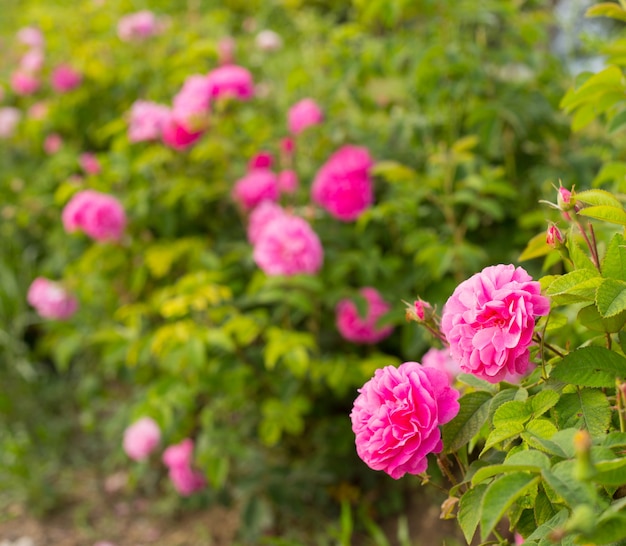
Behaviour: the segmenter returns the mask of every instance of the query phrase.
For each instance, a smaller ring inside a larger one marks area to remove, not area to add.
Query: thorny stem
[[[606,334],[606,344],[608,349],[611,349],[612,343],[612,338],[610,333],[608,331]]]
[[[599,256],[598,255],[596,242],[595,235],[593,228],[591,224],[589,224],[590,232],[592,237],[591,241],[582,223],[578,217],[576,217],[576,222],[583,237],[590,251],[592,261],[595,267],[601,272]]]
[[[560,351],[550,344],[544,341],[543,337],[538,334],[535,334],[533,338],[535,341],[539,343],[542,349],[544,348],[549,350],[558,356],[562,357],[563,359],[566,355],[564,354]]]
[[[616,400],[617,410],[620,426],[620,432],[626,432],[626,427],[624,401],[624,394],[621,388],[619,381],[616,381]]]
[[[440,469],[444,474],[452,485],[457,485],[457,480],[451,472],[449,466],[449,462],[447,457],[440,455],[442,454],[437,454],[437,462]]]

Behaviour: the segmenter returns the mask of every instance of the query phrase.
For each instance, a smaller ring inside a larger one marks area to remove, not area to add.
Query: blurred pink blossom
[[[59,151],[63,144],[63,140],[61,136],[57,133],[51,133],[45,137],[43,148],[46,154],[51,155],[55,154]]]
[[[184,496],[188,496],[206,486],[206,480],[201,472],[197,471],[192,468],[192,460],[194,445],[193,440],[186,438],[178,444],[170,445],[164,452],[162,457],[163,463],[169,468],[169,476],[174,486],[179,493]]]
[[[89,175],[98,175],[101,171],[101,166],[95,154],[88,152],[83,152],[79,157],[79,162],[80,166],[85,173]]]
[[[256,243],[265,229],[271,221],[285,214],[284,209],[279,205],[271,201],[263,201],[251,211],[248,221],[247,234],[248,241],[252,244]]]
[[[209,90],[211,98],[216,99],[227,97],[238,99],[243,101],[251,99],[254,94],[254,85],[252,75],[247,69],[237,65],[225,65],[212,70],[207,76],[209,83]]]
[[[33,73],[40,71],[43,66],[44,62],[44,54],[43,50],[39,49],[32,49],[27,52],[21,57],[19,65],[22,70],[26,72]]]
[[[48,114],[49,107],[47,103],[43,101],[38,101],[31,106],[28,110],[28,117],[34,120],[41,120],[45,118]]]
[[[203,134],[203,131],[193,132],[188,131],[184,126],[177,122],[170,116],[168,121],[163,125],[161,137],[164,144],[178,151],[184,150],[190,147],[198,141]]]
[[[218,59],[219,65],[228,65],[233,64],[235,59],[236,41],[231,37],[227,36],[220,39],[217,46]]]
[[[273,164],[273,158],[270,152],[261,151],[251,158],[248,164],[248,170],[251,170],[259,168],[261,169],[264,168],[270,169]]]
[[[22,114],[20,110],[14,107],[2,107],[0,110],[0,138],[8,138],[13,135],[22,116]]]
[[[28,72],[21,70],[15,70],[12,74],[10,79],[11,87],[16,94],[22,96],[34,94],[39,89],[40,85],[40,80]]]
[[[169,123],[171,114],[168,107],[153,102],[141,100],[137,100],[131,107],[128,134],[130,142],[136,142],[160,139],[164,126]]]
[[[278,177],[278,185],[280,193],[293,194],[297,190],[298,184],[298,178],[296,172],[290,169],[279,172]]]
[[[123,17],[118,21],[117,30],[119,38],[124,41],[139,41],[161,33],[164,27],[153,12],[146,10],[127,15]]]
[[[145,460],[154,450],[160,442],[161,438],[161,432],[157,423],[151,417],[142,417],[131,425],[126,428],[123,439],[123,448],[126,454],[132,459],[138,461]]]
[[[126,224],[126,216],[123,208],[118,200],[113,196],[92,190],[83,190],[74,195],[64,208],[62,215],[62,219],[65,230],[70,233],[80,229],[90,237],[98,241],[118,241],[123,234]]]
[[[202,75],[192,75],[187,78],[182,87],[173,99],[172,117],[174,121],[183,126],[188,132],[192,133],[204,129],[207,125],[210,106],[210,90],[208,78]]]
[[[371,287],[364,287],[359,291],[366,301],[366,316],[361,316],[355,303],[348,299],[341,300],[336,307],[336,326],[340,333],[345,339],[354,343],[369,344],[374,344],[389,336],[393,330],[392,325],[378,326],[377,321],[390,310],[391,306],[385,301],[377,290]]]
[[[364,384],[357,397],[350,415],[359,457],[373,470],[382,470],[396,480],[407,474],[419,474],[427,471],[427,454],[441,452],[443,446],[439,427],[454,418],[459,412],[459,392],[450,387],[445,373],[437,369],[424,367],[416,362],[406,362],[398,367],[389,366],[376,370],[374,377]]]
[[[39,315],[44,318],[61,320],[65,320],[71,317],[76,311],[78,307],[78,301],[58,283],[43,277],[37,277],[30,286],[27,295],[27,300],[30,305],[34,307]]]
[[[17,31],[17,40],[21,43],[31,48],[43,48],[45,44],[45,40],[43,34],[39,28],[34,26],[23,27]]]
[[[314,179],[311,190],[313,201],[324,208],[333,216],[342,221],[354,221],[373,203],[373,186],[369,171],[374,161],[365,147],[346,145],[334,153],[320,169]]]
[[[428,367],[436,368],[446,373],[451,384],[453,384],[456,378],[461,371],[461,370],[457,362],[451,357],[448,348],[444,349],[430,348],[423,356],[421,360],[422,365]]]
[[[70,66],[65,64],[63,64],[56,67],[53,71],[51,77],[51,85],[54,90],[59,93],[64,93],[72,90],[79,86],[82,80],[82,75]]]
[[[289,109],[288,116],[288,125],[289,131],[296,136],[309,127],[322,123],[324,116],[322,111],[318,104],[311,98],[304,98]]]
[[[193,440],[189,438],[186,438],[179,443],[171,445],[164,450],[162,457],[163,463],[169,468],[183,466],[190,466],[192,461],[192,457],[194,446]]]
[[[319,238],[308,223],[300,217],[285,214],[275,218],[263,229],[254,246],[253,256],[255,263],[269,276],[279,275],[316,274],[323,265],[323,249]]]
[[[282,47],[283,41],[279,34],[269,29],[265,29],[258,33],[255,39],[255,44],[260,50],[270,52],[278,50]]]
[[[240,205],[245,210],[251,210],[265,200],[276,202],[279,198],[278,179],[275,173],[268,169],[253,169],[240,179],[236,181],[231,194],[234,201]]]

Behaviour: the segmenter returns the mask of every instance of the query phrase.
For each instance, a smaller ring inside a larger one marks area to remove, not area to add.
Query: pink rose
[[[169,446],[164,452],[162,458],[163,462],[169,469],[169,476],[174,486],[179,493],[184,496],[188,496],[197,491],[205,487],[206,481],[202,473],[192,468],[192,458],[194,446],[193,440],[186,438],[178,444]]]
[[[194,446],[193,439],[187,438],[176,444],[174,444],[165,449],[162,456],[163,463],[169,468],[184,466],[190,466],[192,461],[192,457]]]
[[[136,142],[159,139],[166,124],[170,122],[171,113],[168,107],[148,101],[139,100],[132,104],[129,119],[128,137],[131,142]]]
[[[123,207],[115,197],[92,190],[83,190],[74,195],[64,208],[62,215],[62,219],[65,230],[70,233],[79,229],[97,241],[118,241],[123,234],[126,224],[126,217]]]
[[[127,15],[121,18],[118,22],[117,29],[118,37],[123,41],[139,41],[161,33],[163,29],[163,25],[158,20],[154,13],[147,10],[137,12]]]
[[[273,164],[273,158],[270,152],[261,151],[251,158],[251,159],[248,163],[248,170],[259,169],[265,168],[270,169]]]
[[[240,205],[246,210],[251,210],[263,201],[267,200],[275,202],[279,199],[278,179],[275,173],[268,169],[253,169],[242,178],[236,181],[232,191],[232,197],[234,201]]]
[[[173,99],[172,117],[174,121],[181,125],[189,132],[194,132],[206,128],[208,120],[210,101],[210,90],[207,76],[197,75],[192,75],[187,78],[182,87]]]
[[[24,96],[34,94],[39,89],[40,83],[38,79],[33,75],[22,70],[18,70],[12,73],[10,82],[13,90],[16,94]]]
[[[278,50],[282,47],[283,41],[279,34],[269,29],[265,29],[258,33],[255,39],[255,43],[258,49],[263,51],[270,52]]]
[[[17,40],[21,43],[31,48],[43,48],[45,44],[44,36],[39,28],[32,26],[27,26],[29,27],[24,27],[18,30],[17,35]]]
[[[188,131],[184,126],[177,122],[170,116],[168,120],[162,127],[161,137],[164,144],[178,151],[182,151],[192,146],[200,139],[203,134],[203,131],[193,132]]]
[[[371,469],[384,471],[396,480],[406,474],[417,474],[427,471],[427,454],[440,452],[443,448],[439,426],[448,422],[456,416],[459,410],[459,393],[450,387],[445,373],[437,369],[424,367],[415,362],[406,362],[397,368],[392,366],[376,370],[375,375],[360,389],[351,413],[352,429],[356,437],[356,448],[359,456]]]
[[[295,135],[299,134],[307,128],[318,124],[322,123],[324,116],[322,111],[318,104],[311,98],[305,98],[300,101],[291,107],[288,113],[288,127],[290,132]]]
[[[323,250],[320,240],[309,224],[302,218],[285,214],[274,219],[263,230],[254,245],[253,258],[257,265],[268,275],[281,275],[314,274],[321,268],[323,261]]]
[[[151,417],[143,417],[125,429],[123,440],[123,448],[126,454],[132,459],[138,461],[145,460],[154,450],[160,442],[161,438],[161,432],[157,423]]]
[[[449,343],[451,356],[459,363],[461,370],[493,383],[499,382],[508,374],[525,374],[529,365],[529,347],[534,332],[535,317],[547,315],[550,307],[549,300],[541,295],[539,283],[533,280],[523,268],[501,264],[488,267],[460,284],[445,304],[441,322],[441,330]]]
[[[101,166],[95,154],[88,152],[84,152],[79,157],[79,163],[82,169],[86,174],[91,175],[98,175],[101,171]]]
[[[296,172],[292,170],[282,170],[278,175],[278,185],[280,193],[293,194],[297,190],[298,184],[298,178]]]
[[[63,140],[61,136],[57,133],[52,133],[47,135],[44,141],[44,145],[43,145],[45,153],[49,155],[53,155],[59,151],[63,144]]]
[[[82,75],[68,65],[58,65],[53,71],[51,78],[51,85],[54,90],[59,93],[64,93],[72,90],[79,86],[82,80]]]
[[[225,65],[211,71],[207,76],[209,84],[209,90],[211,98],[216,99],[224,97],[232,97],[243,101],[251,99],[254,94],[254,86],[251,73],[246,69],[237,65]]]
[[[421,362],[423,366],[439,369],[447,374],[450,384],[453,384],[456,378],[461,371],[461,370],[457,362],[451,357],[448,349],[444,349],[430,348],[423,356]]]
[[[40,101],[35,103],[29,108],[28,113],[28,117],[34,120],[41,120],[45,118],[48,114],[48,106],[46,102]]]
[[[30,286],[27,295],[27,300],[30,305],[35,308],[40,317],[59,320],[65,320],[71,317],[76,311],[78,307],[78,301],[70,294],[58,283],[42,277],[37,277]]]
[[[236,42],[234,38],[228,36],[223,38],[219,40],[217,47],[218,61],[220,65],[228,65],[234,63],[235,58]]]
[[[359,217],[373,202],[373,194],[372,181],[368,171],[374,162],[366,148],[347,145],[335,152],[321,168],[315,177],[312,187],[312,199],[336,218],[343,221],[352,221]]]
[[[356,305],[353,301],[346,299],[340,301],[336,307],[336,325],[341,335],[347,340],[355,343],[374,344],[389,336],[393,330],[393,326],[377,326],[378,320],[390,310],[391,306],[384,300],[376,289],[369,287],[360,289],[360,294],[365,298],[367,306],[365,317],[360,315]]]
[[[265,229],[271,221],[285,214],[284,209],[279,205],[271,201],[263,201],[256,207],[252,211],[249,217],[247,232],[247,236],[250,243],[254,245],[258,240]]]
[[[34,73],[40,71],[43,66],[44,62],[44,54],[42,50],[38,49],[31,49],[22,56],[20,60],[20,67],[24,72]]]
[[[12,107],[2,107],[0,110],[0,138],[8,138],[13,135],[22,116],[21,112],[19,109]]]

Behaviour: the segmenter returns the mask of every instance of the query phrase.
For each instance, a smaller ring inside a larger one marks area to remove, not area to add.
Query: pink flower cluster
[[[391,306],[385,301],[377,290],[371,287],[365,287],[360,290],[360,294],[366,300],[367,308],[365,317],[360,315],[356,305],[353,301],[346,299],[340,301],[336,307],[336,324],[339,331],[346,340],[356,343],[367,344],[374,344],[389,336],[393,330],[393,326],[378,326],[377,321],[390,310]]]
[[[167,106],[162,105],[148,101],[139,100],[132,104],[129,119],[129,127],[128,134],[130,142],[138,142],[159,139],[165,126],[169,123],[170,116],[170,112]]]
[[[356,220],[373,202],[373,185],[369,172],[374,162],[367,149],[362,147],[346,145],[334,153],[320,169],[315,177],[312,187],[312,195],[313,201],[325,209],[334,217],[344,222]]]
[[[66,205],[62,213],[62,219],[65,230],[69,233],[81,230],[96,241],[118,241],[123,234],[126,224],[126,216],[123,208],[119,201],[113,196],[92,190],[83,190],[74,195]]]
[[[30,285],[27,295],[27,300],[30,305],[34,307],[39,315],[44,318],[60,320],[65,320],[71,317],[76,311],[78,307],[78,301],[58,283],[42,277],[37,277]]]
[[[148,10],[144,10],[130,14],[121,18],[118,22],[117,29],[118,37],[123,41],[140,41],[153,36],[160,34],[165,26],[159,20],[154,13]]]
[[[163,463],[169,468],[169,476],[174,486],[179,493],[184,496],[188,496],[197,491],[203,489],[206,485],[206,479],[202,473],[193,469],[191,465],[194,446],[193,441],[188,438],[177,444],[169,446],[164,452],[162,457]]]
[[[459,392],[451,388],[445,373],[437,369],[423,366],[415,362],[406,362],[397,368],[390,366],[376,370],[375,375],[360,389],[350,416],[358,455],[371,469],[384,471],[396,480],[406,474],[417,474],[427,471],[427,454],[440,452],[443,448],[439,426],[453,419],[459,411]]]
[[[288,112],[288,126],[289,130],[292,134],[297,135],[304,131],[307,128],[322,123],[324,116],[322,111],[317,102],[310,98],[305,98],[300,101],[291,107]]]
[[[441,322],[441,330],[449,343],[451,355],[458,363],[463,372],[470,373],[493,383],[501,381],[509,374],[513,376],[526,373],[529,366],[529,350],[535,326],[535,317],[547,315],[550,307],[549,300],[540,294],[540,285],[521,267],[500,264],[488,267],[460,284],[445,304]]]
[[[449,350],[443,349],[431,348],[422,357],[421,362],[423,366],[439,369],[447,374],[450,384],[453,384],[456,378],[461,371],[459,364],[450,356]]]
[[[147,459],[149,456],[159,444],[161,440],[161,432],[157,423],[151,417],[143,417],[125,429],[123,440],[123,448],[126,454],[133,460],[140,461]]]

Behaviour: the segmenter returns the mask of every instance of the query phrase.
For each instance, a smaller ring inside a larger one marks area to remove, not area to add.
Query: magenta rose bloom
[[[24,96],[34,94],[39,89],[40,85],[39,79],[31,73],[22,70],[18,70],[13,72],[10,79],[11,87],[16,94]]]
[[[184,150],[195,144],[203,134],[203,131],[191,132],[186,129],[183,125],[178,122],[170,115],[168,120],[163,124],[162,128],[161,137],[164,144],[178,151]]]
[[[98,160],[96,155],[90,152],[84,152],[79,157],[79,162],[80,166],[85,173],[89,175],[98,175],[101,171],[101,166]]]
[[[393,326],[377,326],[378,320],[391,309],[391,305],[384,301],[378,291],[370,287],[360,289],[360,294],[366,299],[367,305],[366,316],[360,316],[356,305],[353,301],[346,299],[340,301],[336,308],[336,325],[341,335],[347,340],[355,343],[368,344],[374,344],[389,336],[393,330]]]
[[[171,115],[169,107],[148,101],[138,100],[131,107],[129,119],[128,137],[131,142],[138,142],[160,139],[164,127],[170,122]]]
[[[196,74],[188,77],[185,81],[182,87],[173,99],[172,117],[174,121],[181,125],[190,133],[196,132],[207,127],[210,105],[210,90],[208,78],[205,76]]]
[[[421,362],[423,366],[428,367],[436,368],[446,373],[451,384],[453,384],[456,378],[461,371],[459,364],[451,357],[448,349],[443,349],[431,348],[422,357]]]
[[[459,410],[459,392],[450,387],[445,373],[437,369],[424,367],[415,362],[407,362],[398,367],[390,366],[376,370],[375,375],[360,390],[351,413],[352,429],[356,437],[356,448],[359,456],[371,469],[384,471],[394,479],[398,479],[406,474],[419,474],[427,470],[427,454],[439,453],[443,448],[439,426],[448,422],[456,416]]]
[[[207,76],[209,88],[209,92],[212,99],[217,99],[225,97],[230,97],[244,101],[251,99],[254,94],[254,85],[251,73],[246,69],[237,65],[225,65],[211,71]]]
[[[267,225],[260,235],[254,246],[253,257],[256,264],[269,276],[280,275],[315,274],[321,268],[323,261],[323,248],[317,235],[306,221],[299,217],[285,214],[276,218]]]
[[[271,201],[264,201],[252,210],[249,216],[247,230],[247,236],[248,240],[251,244],[255,244],[258,241],[266,227],[275,219],[284,215],[286,215],[284,209],[279,205]]]
[[[461,370],[493,383],[501,381],[509,374],[517,375],[526,373],[529,365],[529,350],[535,326],[535,317],[547,315],[550,307],[549,300],[541,295],[539,283],[533,280],[523,268],[501,264],[488,267],[460,284],[446,303],[442,314],[441,329],[449,344],[451,356],[459,363]]]
[[[315,177],[312,187],[312,199],[336,218],[342,221],[354,221],[373,203],[373,191],[372,182],[369,171],[374,162],[366,148],[348,145],[336,151],[320,169]]]
[[[59,93],[64,93],[70,91],[79,86],[82,80],[82,75],[68,65],[60,65],[54,69],[51,78],[51,84],[54,90]]]
[[[322,123],[324,116],[322,111],[318,104],[311,98],[305,98],[300,101],[291,107],[288,112],[288,126],[290,133],[295,135],[299,134],[307,128],[318,124]]]
[[[169,476],[176,490],[183,496],[188,496],[197,491],[205,487],[206,481],[202,473],[192,468],[192,460],[194,445],[192,438],[186,438],[178,444],[172,445],[165,450],[162,457],[163,463],[169,468]]]
[[[161,436],[161,432],[157,423],[151,418],[147,417],[143,417],[125,429],[123,443],[123,448],[126,454],[132,459],[138,461],[145,460],[154,450],[160,442]]]
[[[298,177],[296,171],[289,169],[278,172],[278,182],[279,192],[287,194],[292,194],[296,192],[298,185]]]
[[[39,315],[43,318],[61,320],[65,320],[71,317],[76,311],[78,307],[78,301],[58,283],[42,277],[37,277],[30,285],[27,295],[27,300],[30,305],[34,307]]]
[[[116,241],[120,239],[126,226],[126,217],[123,207],[115,197],[92,190],[84,190],[75,194],[65,207],[62,214],[62,219],[65,230],[70,233],[80,229],[90,237],[98,241]]]
[[[247,211],[251,210],[264,201],[269,201],[276,202],[279,198],[279,194],[278,179],[275,173],[268,169],[254,169],[250,171],[242,178],[236,181],[232,191],[232,199]]]

